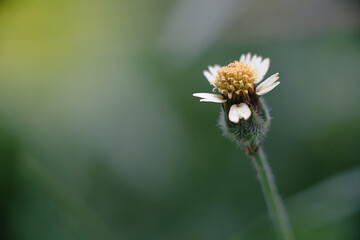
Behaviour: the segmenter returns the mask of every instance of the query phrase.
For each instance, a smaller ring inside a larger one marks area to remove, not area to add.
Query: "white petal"
[[[266,88],[268,86],[272,84],[279,79],[279,73],[274,74],[272,75],[260,84],[257,87],[257,89],[261,90],[262,88]]]
[[[209,66],[209,69],[212,74],[212,76],[213,74],[215,78],[217,74],[217,70],[218,72],[221,68],[221,66],[219,65],[215,65],[213,66]]]
[[[251,60],[251,53],[249,52],[246,56],[246,58],[244,62],[245,64],[249,64]]]
[[[213,66],[208,66],[208,68],[211,74],[214,75],[215,70]]]
[[[248,64],[254,69],[255,64],[257,59],[258,58],[256,54],[254,56],[253,54],[253,58],[252,56],[250,63]]]
[[[262,61],[262,57],[260,56],[256,57],[258,58],[253,59],[251,63],[250,64],[250,65],[252,69],[253,70],[257,72]]]
[[[217,75],[217,70],[218,72],[221,68],[221,66],[219,65],[215,65],[213,66],[208,66],[208,69],[210,70],[204,70],[203,73],[205,77],[206,77],[210,84],[215,85],[213,84],[215,80]]]
[[[230,121],[234,123],[238,123],[240,119],[240,117],[237,111],[238,107],[237,109],[237,104],[236,106],[235,104],[231,106],[229,112],[228,116]]]
[[[221,95],[209,93],[194,93],[193,96],[201,98],[208,98],[217,97],[219,96],[223,98]]]
[[[273,83],[272,85],[268,86],[265,88],[264,88],[260,91],[256,91],[257,95],[263,95],[269,92],[275,88],[276,86],[280,84],[279,80],[278,82]]]
[[[249,118],[251,115],[251,111],[247,104],[244,103],[240,103],[242,104],[239,104],[238,112],[241,118],[244,118],[245,120],[249,119]]]
[[[257,76],[256,83],[260,82],[263,78],[267,72],[269,68],[270,64],[270,59],[268,58],[264,59],[257,67]]]
[[[239,103],[241,104],[235,104],[230,107],[229,114],[229,120],[234,123],[238,123],[243,117],[246,121],[251,115],[251,111],[247,104],[243,103]]]
[[[257,69],[254,70],[257,70],[260,65],[262,61],[262,56],[259,56],[257,59],[255,65],[254,63],[255,66],[253,67]]]
[[[200,102],[208,102],[219,103],[223,103],[227,101],[224,99],[220,99],[212,98],[214,99],[210,98],[206,98],[208,99],[200,99]]]
[[[203,73],[205,77],[206,77],[210,84],[212,84],[215,80],[215,78],[209,71],[205,70],[204,69]]]
[[[239,60],[240,63],[244,63],[245,61],[245,54],[242,54]]]
[[[276,82],[279,78],[279,73],[276,73],[268,78],[256,87],[256,93],[259,95],[263,95],[275,88],[280,82]]]
[[[209,102],[222,103],[227,101],[222,95],[207,93],[194,93],[193,96],[201,98],[200,102]]]
[[[249,65],[251,66],[252,70],[256,72],[257,74],[257,78],[254,80],[257,81],[259,77],[258,71],[259,73],[259,68],[261,65],[262,60],[262,56],[257,56],[255,54],[251,61]]]

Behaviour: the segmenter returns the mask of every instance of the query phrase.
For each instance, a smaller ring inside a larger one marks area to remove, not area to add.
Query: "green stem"
[[[261,146],[259,146],[258,151],[252,155],[250,155],[253,163],[257,172],[257,175],[259,179],[264,196],[266,200],[269,211],[279,237],[279,239],[286,240],[294,240],[293,234],[291,228],[289,221],[288,216],[277,189],[271,169],[268,163],[264,152]]]

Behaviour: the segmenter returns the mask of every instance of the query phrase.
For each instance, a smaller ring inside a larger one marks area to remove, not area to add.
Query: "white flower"
[[[220,94],[202,93],[196,93],[192,95],[201,98],[200,102],[206,102],[223,103],[227,102],[231,105],[228,115],[230,121],[234,123],[239,123],[240,119],[249,119],[251,115],[251,110],[249,106],[256,104],[259,96],[266,94],[276,87],[281,82],[277,81],[280,75],[277,73],[272,75],[261,83],[270,66],[270,59],[268,58],[263,59],[262,56],[252,55],[249,52],[247,55],[242,54],[239,61],[235,61],[226,66],[221,67],[220,65],[209,66],[208,69],[203,72],[210,84],[214,86],[213,92],[217,89]]]

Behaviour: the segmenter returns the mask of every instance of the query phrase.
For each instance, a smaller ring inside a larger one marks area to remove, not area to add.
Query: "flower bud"
[[[271,119],[269,113],[269,109],[265,102],[262,98],[258,98],[258,101],[253,105],[249,106],[251,111],[251,115],[246,121],[244,118],[240,119],[238,123],[233,123],[235,122],[229,120],[229,115],[230,107],[228,102],[222,103],[222,109],[220,113],[219,121],[219,125],[223,131],[223,134],[238,143],[242,143],[246,145],[246,146],[251,145],[257,146],[261,143],[267,132],[270,125]]]

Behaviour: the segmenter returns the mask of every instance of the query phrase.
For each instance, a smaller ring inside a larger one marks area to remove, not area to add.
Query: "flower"
[[[239,123],[241,119],[247,120],[252,116],[252,111],[256,111],[259,104],[259,96],[266,94],[275,88],[281,82],[277,81],[280,75],[277,73],[272,75],[261,83],[269,68],[270,63],[270,59],[268,58],[263,59],[263,56],[251,55],[249,52],[247,55],[242,54],[239,61],[235,61],[226,66],[221,67],[220,65],[209,66],[203,73],[211,85],[213,85],[213,91],[217,90],[221,94],[201,93],[194,93],[193,96],[201,98],[200,102],[208,102],[221,103],[228,106],[227,110],[228,118],[233,123]]]

